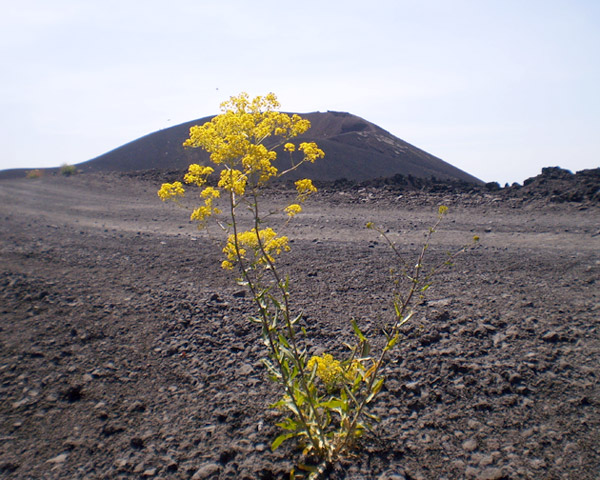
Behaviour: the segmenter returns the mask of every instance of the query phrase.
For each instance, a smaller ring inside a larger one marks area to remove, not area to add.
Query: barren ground
[[[277,434],[276,413],[266,407],[278,397],[260,364],[263,351],[258,332],[247,320],[253,305],[234,283],[231,272],[222,271],[218,231],[200,232],[187,221],[189,213],[157,200],[158,182],[108,174],[89,174],[66,178],[58,176],[0,182],[0,309],[0,476],[9,479],[217,478],[250,479],[284,478],[299,455],[290,444],[272,453],[268,445]],[[322,191],[287,229],[294,249],[282,260],[293,280],[293,299],[304,314],[315,351],[340,349],[341,340],[351,340],[349,320],[352,316],[373,336],[391,315],[388,271],[392,258],[386,245],[363,226],[369,219],[387,227],[407,255],[414,255],[439,203],[447,204],[451,211],[433,243],[432,258],[458,247],[477,234],[482,245],[459,258],[454,268],[441,273],[386,370],[387,382],[375,406],[382,419],[374,434],[367,435],[357,457],[339,462],[328,472],[331,479],[598,479],[600,470],[600,333],[599,328],[600,208],[591,204],[527,202],[484,195],[394,195],[375,189],[361,192]],[[273,204],[288,194],[273,190],[265,201]]]

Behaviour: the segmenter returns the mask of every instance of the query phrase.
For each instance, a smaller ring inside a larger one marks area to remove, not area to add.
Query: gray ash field
[[[266,408],[278,395],[259,362],[264,352],[259,333],[246,318],[254,312],[251,301],[235,284],[232,273],[219,269],[222,253],[217,232],[199,232],[188,220],[189,212],[161,203],[155,193],[161,180],[113,174],[97,173],[0,181],[0,290],[2,320],[0,324],[0,476],[9,479],[209,478],[260,479],[284,478],[299,455],[289,443],[272,454],[269,445],[277,433],[277,413]],[[377,186],[352,189],[322,188],[285,232],[294,242],[281,263],[292,278],[292,299],[303,312],[314,350],[339,351],[342,341],[351,340],[350,317],[374,336],[392,312],[388,271],[393,258],[385,244],[363,225],[370,220],[388,228],[406,255],[415,255],[439,204],[449,205],[450,212],[434,240],[431,251],[432,262],[479,234],[482,245],[458,258],[455,267],[440,274],[414,318],[386,370],[387,382],[374,408],[383,419],[372,434],[365,435],[358,457],[336,463],[329,473],[330,479],[597,479],[600,468],[600,333],[598,323],[600,312],[600,209],[597,202],[551,201],[547,196],[524,198],[492,192],[399,193]],[[282,188],[270,190],[265,201],[272,205],[292,194]]]

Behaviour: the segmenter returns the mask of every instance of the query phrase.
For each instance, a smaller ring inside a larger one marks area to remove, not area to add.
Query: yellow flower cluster
[[[312,142],[306,143],[308,142],[304,142],[299,145],[299,150],[303,152],[306,160],[312,163],[318,158],[323,158],[325,155],[323,150],[319,149],[316,143]]]
[[[225,169],[221,171],[219,183],[218,181],[218,186],[222,188],[240,196],[244,195],[247,182],[247,176],[240,171],[236,169]]]
[[[182,144],[186,147],[202,148],[208,152],[213,163],[219,166],[220,174],[216,187],[206,186],[207,178],[215,171],[213,167],[191,164],[183,179],[186,184],[192,184],[203,188],[200,194],[203,204],[194,209],[190,218],[203,223],[211,216],[222,212],[215,206],[223,190],[231,196],[232,216],[239,201],[234,196],[243,197],[249,187],[253,194],[270,179],[296,168],[299,163],[294,164],[291,168],[280,174],[274,164],[277,158],[277,153],[263,144],[270,137],[280,137],[269,144],[284,144],[284,150],[291,154],[297,150],[303,153],[304,157],[300,163],[324,157],[324,152],[313,142],[304,142],[297,146],[287,141],[304,133],[310,128],[310,122],[296,114],[290,115],[276,111],[280,106],[274,93],[250,99],[246,92],[221,104],[222,113],[202,125],[191,127],[188,139]],[[271,228],[259,230],[253,230],[230,236],[223,251],[227,258],[221,265],[225,268],[232,268],[235,263],[243,258],[253,265],[264,265],[273,261],[273,256],[289,249],[287,236],[278,237]],[[297,203],[286,206],[284,211],[290,219],[302,211],[300,203],[317,190],[309,179],[296,181]],[[185,195],[182,182],[164,183],[158,193],[162,201]]]
[[[291,218],[302,211],[302,207],[300,205],[296,204],[291,204],[284,209],[285,213]]]
[[[295,182],[296,189],[298,194],[298,198],[301,203],[311,194],[317,192],[317,188],[313,185],[312,180],[308,179],[302,179]]]
[[[272,165],[272,163],[276,158],[278,154],[274,151],[269,151],[264,145],[260,144],[261,145],[250,145],[246,155],[241,160],[242,165],[246,174],[257,174],[259,183],[263,184],[267,182],[269,178],[276,176],[278,172],[277,168]]]
[[[275,95],[271,93],[263,97],[259,96],[251,100],[245,92],[220,105],[223,113],[202,125],[191,127],[189,138],[182,144],[187,147],[202,148],[209,152],[211,161],[218,165],[224,164],[226,170],[239,171],[246,177],[246,181],[254,177],[260,186],[279,173],[273,164],[277,156],[276,152],[268,149],[262,144],[267,138],[274,135],[287,139],[300,135],[310,129],[310,122],[295,114],[291,116],[287,114],[275,111],[280,106]],[[304,152],[305,161],[312,161],[325,155],[314,143],[301,143],[298,149]],[[226,188],[244,190],[240,185],[235,186],[231,180]],[[291,152],[295,150],[295,145],[287,143],[284,150]]]
[[[212,187],[208,186],[202,190],[200,196],[204,199],[205,205],[197,208],[192,212],[190,219],[202,222],[213,214],[217,214],[221,213],[220,209],[213,206],[213,203],[215,199],[220,197],[220,191]]]
[[[307,368],[311,370],[316,367],[316,374],[323,382],[328,387],[333,387],[338,381],[343,372],[341,364],[338,360],[335,360],[331,354],[324,353],[322,356],[314,356],[307,362]]]
[[[223,250],[227,258],[222,264],[223,269],[232,269],[234,264],[240,259],[248,260],[254,264],[265,264],[274,261],[273,254],[279,255],[284,251],[289,251],[288,237],[284,236],[278,237],[275,231],[270,227],[265,229],[259,230],[254,229],[237,234],[237,243],[235,234],[229,235],[227,243]],[[248,250],[252,251],[252,257],[248,257]]]
[[[182,183],[178,181],[171,183],[164,183],[161,187],[158,192],[158,196],[164,201],[175,197],[184,195],[184,189]]]
[[[199,164],[192,164],[188,167],[188,171],[184,177],[185,184],[189,184],[193,183],[200,187],[206,183],[206,178],[215,171],[212,167],[197,165]]]

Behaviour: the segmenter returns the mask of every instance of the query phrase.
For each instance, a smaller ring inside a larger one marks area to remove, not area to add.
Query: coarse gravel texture
[[[188,220],[189,212],[160,202],[156,194],[160,181],[106,173],[0,181],[0,309],[0,477],[8,479],[210,479],[283,479],[301,457],[291,442],[271,453],[278,415],[267,406],[279,397],[260,363],[264,353],[259,332],[246,318],[255,312],[250,298],[234,281],[232,273],[220,269],[222,240],[217,229],[199,231]],[[478,234],[481,245],[457,258],[455,267],[441,272],[409,325],[385,372],[387,381],[373,408],[382,419],[373,433],[365,436],[355,457],[339,461],[326,472],[330,479],[599,479],[600,455],[599,327],[600,209],[597,203],[553,201],[543,196],[527,199],[491,193],[403,193],[375,188],[321,190],[286,229],[293,250],[281,258],[281,267],[292,276],[292,301],[303,312],[312,351],[342,352],[342,342],[353,340],[349,320],[353,317],[370,336],[376,336],[391,314],[389,270],[393,258],[387,245],[363,224],[371,220],[388,229],[407,258],[415,256],[439,203],[450,207],[450,213],[435,236],[429,259],[434,263]],[[265,206],[281,204],[292,195],[283,187],[268,191]]]

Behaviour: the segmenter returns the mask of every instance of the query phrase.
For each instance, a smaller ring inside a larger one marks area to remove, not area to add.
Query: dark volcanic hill
[[[458,180],[480,184],[480,180],[432,155],[396,137],[379,127],[357,116],[348,113],[331,111],[326,113],[316,112],[301,115],[311,121],[312,128],[295,141],[315,141],[325,152],[327,157],[313,165],[304,165],[287,178],[291,179],[309,177],[316,180],[327,181],[342,179],[362,181],[399,174],[421,178],[434,178],[446,180]],[[200,149],[184,149],[181,144],[188,137],[189,127],[209,121],[212,117],[205,117],[153,133],[131,142],[96,158],[77,165],[78,169],[84,172],[101,171],[119,171],[124,172],[154,169],[185,169],[191,163],[208,164],[208,154]],[[280,152],[279,159],[281,169],[290,158]]]

